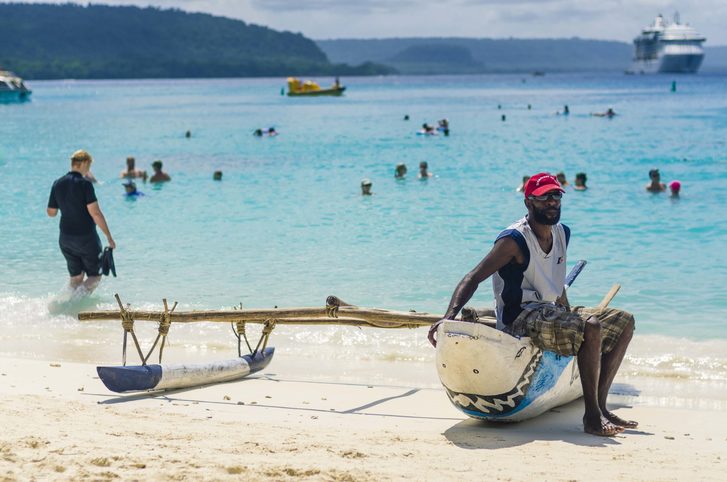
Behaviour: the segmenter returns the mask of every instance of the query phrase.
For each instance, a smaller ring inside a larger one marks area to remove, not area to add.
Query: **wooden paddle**
[[[597,306],[597,314],[602,313],[608,306],[611,301],[615,296],[621,288],[620,284],[617,283],[612,286],[610,290],[605,296],[602,300]]]

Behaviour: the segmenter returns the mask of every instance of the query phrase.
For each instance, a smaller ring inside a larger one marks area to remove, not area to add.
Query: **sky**
[[[727,45],[727,0],[410,0],[153,0],[94,0],[94,4],[152,6],[180,9],[191,12],[202,12],[233,18],[279,30],[299,32],[312,39],[354,38],[427,37],[520,38],[563,38],[576,37],[630,42],[659,12],[671,19],[675,11],[679,11],[682,21],[690,24],[707,37],[707,45]],[[64,3],[69,0],[19,0],[28,3]],[[89,2],[75,1],[81,5]]]

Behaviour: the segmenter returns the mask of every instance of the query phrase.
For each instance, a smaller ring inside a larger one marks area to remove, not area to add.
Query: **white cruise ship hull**
[[[670,54],[666,53],[653,60],[634,61],[631,71],[635,73],[696,73],[699,69],[702,63],[704,57],[704,53],[692,54]]]

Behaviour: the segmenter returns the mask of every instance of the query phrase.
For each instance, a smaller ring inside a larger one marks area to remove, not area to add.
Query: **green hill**
[[[426,73],[459,73],[448,71],[449,67],[440,62],[441,69],[437,72],[430,71],[431,64],[426,66],[427,72],[420,71],[422,63],[401,62],[401,54],[412,48],[425,46],[429,47],[438,46],[450,49],[466,49],[473,60],[466,68],[467,72],[474,70],[481,73],[492,72],[522,72],[543,71],[552,72],[583,71],[622,71],[630,65],[632,53],[631,45],[623,42],[592,40],[575,38],[569,39],[513,39],[431,38],[393,38],[368,40],[360,39],[320,40],[316,42],[332,61],[354,63],[366,61],[377,62],[392,66],[403,73],[413,74]],[[465,68],[461,63],[457,69]]]
[[[320,75],[359,75],[389,73],[390,69],[370,64],[355,67],[331,64],[326,56],[314,42],[300,34],[281,32],[236,20],[204,14],[154,8],[36,4],[15,4],[0,4],[0,29],[3,39],[0,43],[0,65],[30,79],[77,78],[155,78]]]
[[[433,38],[390,38],[386,39],[352,39],[318,40],[318,44],[332,62],[360,63],[367,61],[389,65],[404,74],[444,74],[542,71],[546,72],[623,71],[631,65],[634,47],[627,42],[593,40],[576,38],[564,39],[513,39]],[[727,47],[706,45],[703,72],[727,72]]]

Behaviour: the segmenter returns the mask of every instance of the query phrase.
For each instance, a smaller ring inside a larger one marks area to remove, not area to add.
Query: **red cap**
[[[525,183],[524,194],[526,198],[533,196],[538,196],[554,190],[557,190],[561,192],[565,192],[561,185],[556,178],[556,177],[548,173],[540,173],[533,176]]]

